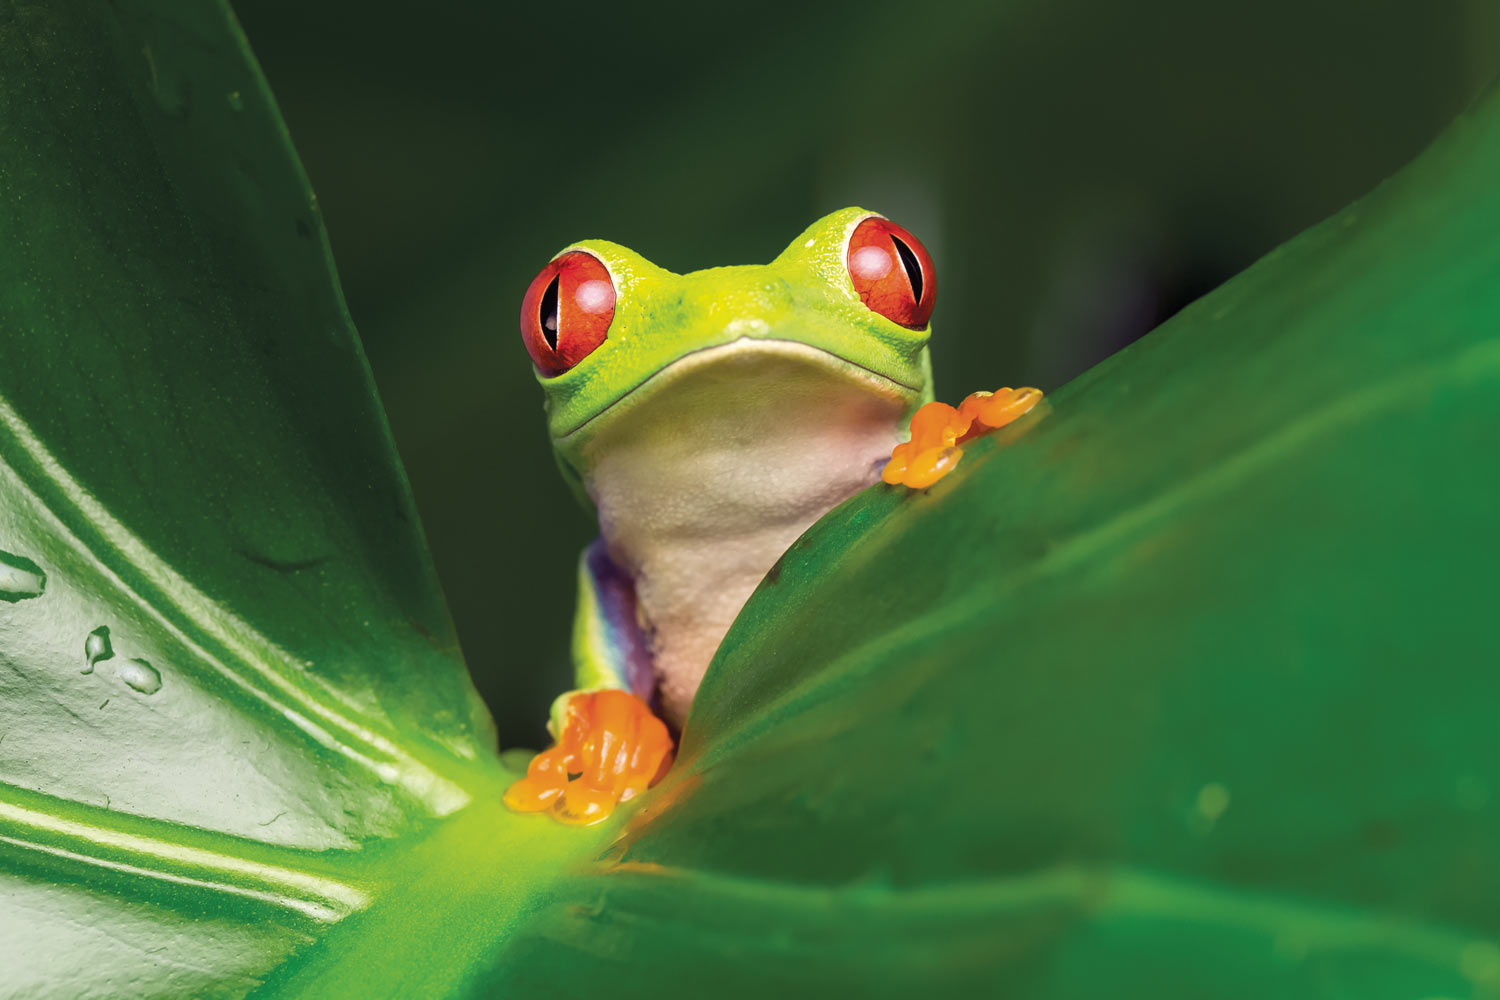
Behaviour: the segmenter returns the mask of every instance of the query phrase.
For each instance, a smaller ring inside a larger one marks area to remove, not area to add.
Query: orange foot
[[[1043,398],[1040,390],[1030,387],[1018,389],[1005,388],[993,393],[977,392],[970,395],[956,408],[940,402],[926,403],[912,418],[910,441],[896,446],[882,473],[882,479],[889,484],[924,490],[955,468],[962,455],[959,445],[1013,421],[1031,410]]]
[[[527,775],[511,785],[504,795],[504,803],[515,811],[530,812],[553,808],[555,817],[566,824],[587,825],[605,820],[618,804],[642,792],[664,774],[672,762],[673,741],[665,726],[638,697],[616,689],[572,694],[566,702],[561,736],[553,747],[536,755],[528,766]]]

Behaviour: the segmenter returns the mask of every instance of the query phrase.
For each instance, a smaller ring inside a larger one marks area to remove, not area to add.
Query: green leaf
[[[497,799],[509,777],[467,679],[368,373],[334,282],[316,206],[242,35],[222,3],[0,1],[0,914],[6,995],[273,996],[948,994],[1262,997],[1486,995],[1500,989],[1500,821],[1493,595],[1500,306],[1500,99],[1493,95],[1406,172],[1052,397],[1050,409],[971,447],[957,473],[923,494],[877,486],[809,531],[752,599],[704,682],[677,766],[660,788],[604,826],[583,831],[504,812]]]
[[[495,795],[490,719],[470,687],[370,377],[335,284],[315,203],[267,90],[225,5],[160,3],[0,3],[0,592],[0,835],[6,992],[78,996],[128,993],[241,994],[278,962],[378,895],[384,845],[414,839],[469,800]]]

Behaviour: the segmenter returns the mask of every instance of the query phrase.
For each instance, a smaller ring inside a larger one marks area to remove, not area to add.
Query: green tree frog
[[[504,799],[518,811],[552,810],[565,823],[596,823],[658,778],[671,763],[672,731],[683,725],[695,692],[722,638],[757,584],[798,536],[833,507],[881,479],[921,488],[952,468],[965,433],[1011,419],[1035,403],[1035,389],[976,394],[959,409],[932,402],[928,341],[937,280],[929,253],[909,231],[872,212],[850,207],[815,222],[769,265],[719,267],[677,275],[614,243],[591,239],[565,248],[537,275],[523,297],[520,329],[546,399],[547,426],[560,470],[582,499],[597,511],[600,536],[581,556],[572,648],[577,687],[554,702],[550,727],[557,745],[537,755]]]

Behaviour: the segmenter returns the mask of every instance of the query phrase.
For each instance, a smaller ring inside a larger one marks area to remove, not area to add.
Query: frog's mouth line
[[[835,359],[843,366],[861,371],[906,393],[920,395],[921,389],[828,350],[798,341],[773,338],[741,337],[728,343],[709,345],[686,353],[628,390],[606,406],[555,438],[557,442],[562,442],[583,430],[596,420],[629,400],[641,390],[678,371],[684,363],[708,353],[722,352],[745,345],[773,345],[781,350],[774,352],[791,355],[812,353]]]

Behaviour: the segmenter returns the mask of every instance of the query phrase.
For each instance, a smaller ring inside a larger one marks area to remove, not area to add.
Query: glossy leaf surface
[[[317,210],[269,96],[227,11],[214,4],[0,4],[0,561],[0,584],[23,582],[0,607],[0,823],[5,862],[6,987],[69,996],[240,991],[326,923],[365,905],[370,891],[347,865],[387,838],[413,835],[469,798],[462,776],[492,753],[488,716],[471,690],[362,355],[332,278]]]
[[[1127,351],[1052,396],[1052,410],[972,447],[955,474],[922,495],[877,487],[809,531],[752,600],[703,685],[677,769],[641,806],[592,831],[507,814],[495,804],[507,778],[465,674],[357,342],[333,281],[317,210],[241,34],[221,5],[102,2],[0,4],[0,877],[5,993],[62,996],[762,995],[1005,992],[1031,996],[1463,996],[1500,987],[1496,644],[1490,624],[1500,429],[1500,103],[1492,97],[1410,169],[1354,208],[1295,241]]]

